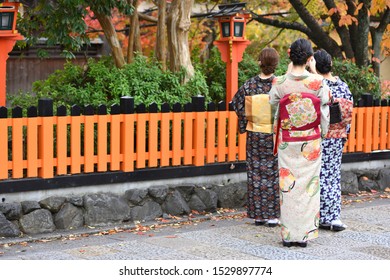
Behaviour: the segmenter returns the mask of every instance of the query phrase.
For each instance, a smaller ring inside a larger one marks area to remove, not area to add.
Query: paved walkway
[[[347,230],[338,233],[321,230],[317,239],[310,241],[307,248],[292,247],[288,248],[282,246],[280,238],[279,228],[269,228],[262,226],[253,226],[252,220],[245,218],[244,210],[233,212],[225,212],[222,216],[214,215],[198,217],[198,220],[180,219],[176,223],[164,224],[164,220],[157,224],[141,225],[135,230],[134,225],[120,228],[95,229],[91,228],[75,231],[12,239],[0,239],[0,260],[26,260],[181,260],[390,260],[390,199],[377,199],[369,201],[357,202],[342,207],[342,220],[349,226]]]

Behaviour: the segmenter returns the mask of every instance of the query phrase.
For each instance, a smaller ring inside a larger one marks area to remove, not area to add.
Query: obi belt
[[[269,102],[269,94],[258,94],[251,96],[245,96],[245,114],[248,122],[247,123],[246,130],[256,132],[268,133],[272,133],[272,127],[274,112],[273,108]]]
[[[274,149],[274,154],[276,154],[278,145],[282,142],[298,142],[319,139],[321,136],[320,126],[321,116],[321,112],[320,108],[321,104],[321,100],[315,95],[308,93],[293,93],[284,96],[280,101],[279,106],[279,118],[277,124],[277,128]]]

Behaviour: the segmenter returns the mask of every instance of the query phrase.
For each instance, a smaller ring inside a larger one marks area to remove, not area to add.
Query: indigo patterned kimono
[[[275,152],[278,156],[281,209],[281,234],[284,241],[301,242],[316,238],[318,234],[318,230],[320,214],[320,180],[321,154],[321,137],[327,133],[329,122],[329,103],[330,94],[328,86],[324,84],[322,76],[311,74],[306,71],[301,75],[297,76],[290,73],[275,79],[274,84],[270,92],[270,103],[278,106],[274,124],[275,140]]]
[[[244,83],[232,99],[232,105],[238,117],[240,133],[247,133],[246,142],[246,151],[247,185],[248,189],[247,196],[247,217],[259,220],[265,220],[279,218],[280,212],[278,173],[277,159],[273,154],[272,113],[272,109],[269,103],[269,97],[268,93],[271,88],[274,76],[267,79],[261,79],[260,76],[255,76]]]
[[[322,143],[322,162],[320,180],[321,189],[320,210],[320,224],[327,224],[340,219],[341,205],[341,164],[344,145],[346,141],[352,119],[353,103],[353,97],[346,83],[345,83],[336,76],[336,81],[332,81],[325,79],[326,84],[328,85],[332,93],[334,100],[340,103],[342,114],[342,122],[330,125],[328,133]]]

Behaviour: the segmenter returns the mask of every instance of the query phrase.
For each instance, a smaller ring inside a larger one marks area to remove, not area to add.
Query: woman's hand
[[[309,59],[308,64],[309,71],[314,74],[317,74],[316,67],[316,62],[313,56],[312,55]]]

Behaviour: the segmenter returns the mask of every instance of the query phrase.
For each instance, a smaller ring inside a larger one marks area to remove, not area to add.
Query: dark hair
[[[314,57],[316,62],[316,69],[318,73],[322,74],[326,74],[330,72],[332,68],[332,59],[330,55],[324,50],[319,50],[314,53]]]
[[[308,40],[304,39],[299,39],[292,43],[290,47],[290,58],[294,65],[304,65],[306,64],[309,57],[313,55],[313,50],[311,44]]]
[[[279,62],[279,55],[277,51],[273,48],[264,48],[260,53],[258,59],[258,60],[260,64],[261,72],[266,75],[268,75],[274,73],[277,66]]]

